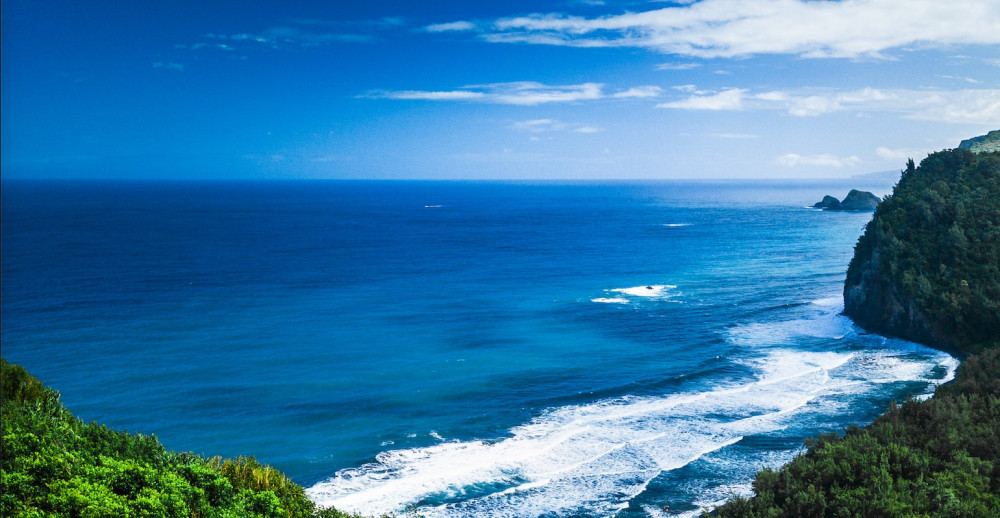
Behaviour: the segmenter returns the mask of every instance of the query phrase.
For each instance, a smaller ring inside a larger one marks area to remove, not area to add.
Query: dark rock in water
[[[880,200],[872,193],[865,191],[860,191],[852,189],[843,201],[839,201],[832,196],[828,195],[824,196],[823,200],[813,205],[813,207],[829,210],[862,211],[874,211]]]
[[[840,204],[840,210],[867,211],[874,211],[880,201],[879,198],[870,192],[865,191],[851,190],[846,197]]]
[[[834,197],[829,195],[825,195],[823,200],[813,205],[813,207],[818,208],[833,210],[840,210],[840,201]]]

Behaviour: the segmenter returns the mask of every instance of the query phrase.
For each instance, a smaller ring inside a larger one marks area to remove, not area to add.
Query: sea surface
[[[854,186],[886,195],[892,186],[828,182],[608,182],[551,183],[304,181],[244,182],[4,181],[2,187],[2,354],[61,392],[64,403],[78,416],[132,432],[155,435],[170,449],[225,456],[251,455],[288,473],[317,503],[368,514],[414,509],[425,517],[642,516],[690,516],[732,494],[746,494],[754,471],[790,461],[808,437],[870,421],[893,400],[924,396],[953,375],[956,359],[913,343],[865,333],[840,314],[846,266],[870,213],[824,212],[807,207],[827,193],[841,198]]]

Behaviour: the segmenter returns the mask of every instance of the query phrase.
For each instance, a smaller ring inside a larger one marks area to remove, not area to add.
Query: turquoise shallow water
[[[839,315],[841,287],[852,247],[871,214],[819,212],[805,207],[826,194],[842,195],[855,186],[885,194],[891,186],[808,183],[637,182],[631,183],[318,182],[136,183],[3,181],[2,353],[59,390],[76,415],[135,432],[155,433],[168,448],[229,456],[251,454],[289,473],[318,502],[371,514],[415,505],[424,516],[658,516],[663,503],[682,514],[746,489],[756,468],[783,463],[800,450],[803,438],[874,418],[890,400],[923,394],[951,375],[956,361],[941,352],[859,331]]]

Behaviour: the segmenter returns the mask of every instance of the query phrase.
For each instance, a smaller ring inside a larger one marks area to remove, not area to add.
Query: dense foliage
[[[955,380],[939,387],[931,399],[894,405],[867,428],[850,427],[841,437],[836,432],[807,443],[808,451],[777,471],[766,469],[756,475],[753,498],[736,497],[712,513],[720,517],[1000,517],[1000,232],[1000,153],[975,154],[961,148],[931,154],[916,168],[911,160],[891,196],[882,201],[856,248],[847,276],[856,275],[862,259],[878,252],[879,268],[899,290],[913,301],[961,353],[981,353],[966,360],[959,369]]]
[[[937,332],[961,349],[972,352],[1000,343],[1000,196],[1000,153],[976,154],[963,148],[932,153],[915,168],[911,160],[891,195],[882,202],[858,243],[847,274],[849,281],[857,276],[864,260],[877,253],[879,269],[902,294],[913,301]]]
[[[956,381],[939,387],[934,397],[925,401],[911,401],[895,406],[865,429],[850,427],[842,437],[835,432],[808,443],[809,451],[778,471],[766,469],[758,473],[753,485],[755,496],[751,498],[735,498],[717,510],[718,517],[889,517],[922,516],[947,518],[1000,517],[1000,349],[994,349],[963,362]]]
[[[296,518],[300,517],[351,518],[333,509],[317,510],[304,494],[304,490],[281,473],[250,458],[232,460],[206,459],[190,454],[167,451],[155,437],[118,432],[94,423],[83,423],[62,406],[57,392],[46,387],[23,368],[0,359],[2,388],[2,496],[0,514],[5,517],[63,516],[68,517],[141,517]]]

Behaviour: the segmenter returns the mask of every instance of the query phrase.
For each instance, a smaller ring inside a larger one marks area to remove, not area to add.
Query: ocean
[[[953,374],[958,361],[939,350],[863,332],[840,314],[846,266],[870,213],[824,212],[808,208],[825,194],[841,197],[852,187],[887,195],[892,185],[840,182],[410,182],[362,181],[178,182],[2,181],[2,354],[61,392],[65,405],[79,417],[133,433],[154,434],[170,449],[222,456],[253,455],[301,483],[315,502],[365,514],[414,510],[425,517],[646,516],[688,516],[733,494],[747,494],[755,470],[780,466],[802,451],[803,439],[873,420],[893,400],[925,396]]]

